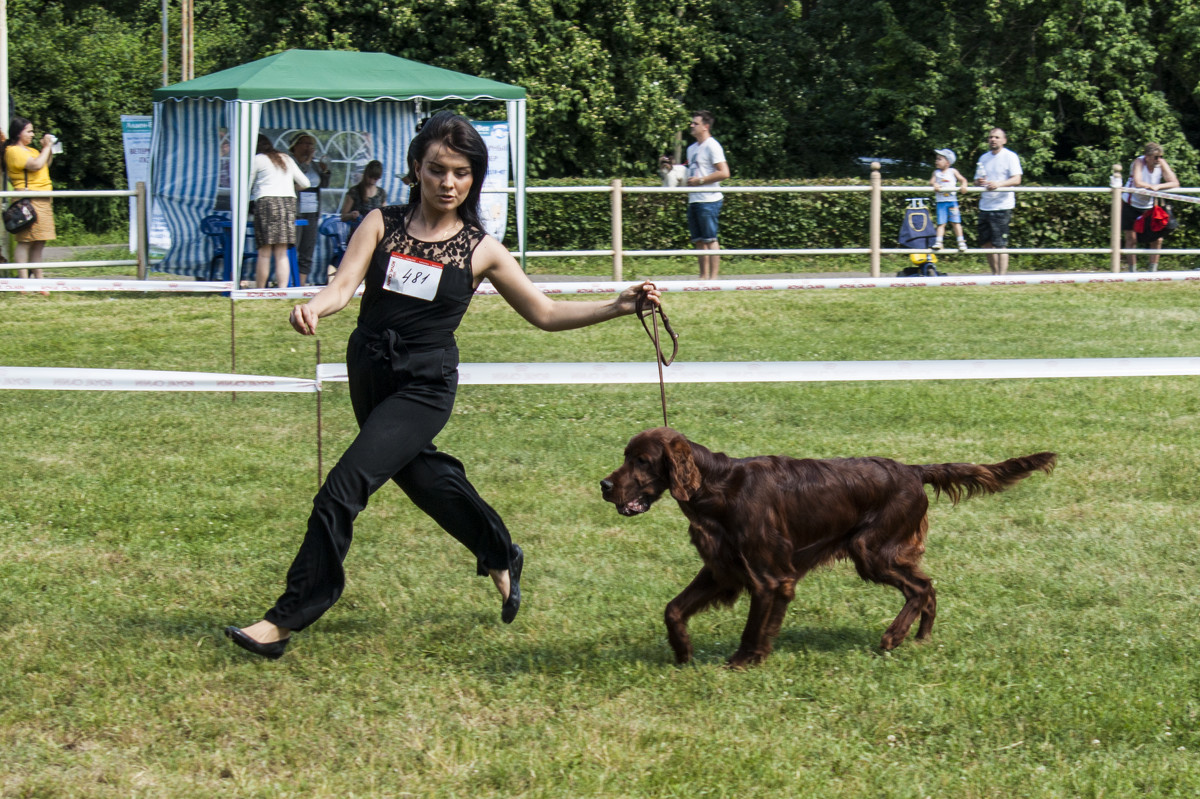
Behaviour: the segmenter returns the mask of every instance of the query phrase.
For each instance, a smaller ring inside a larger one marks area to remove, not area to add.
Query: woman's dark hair
[[[0,147],[0,170],[5,176],[3,181],[0,181],[0,185],[4,185],[8,178],[8,172],[6,156],[6,152],[8,147],[17,143],[21,134],[26,127],[32,124],[30,120],[17,116],[13,116],[10,121],[8,133],[8,137]]]
[[[377,181],[381,179],[383,172],[383,166],[381,162],[377,160],[373,160],[368,162],[365,166],[359,182],[355,185],[362,187],[368,179],[373,179]]]
[[[274,166],[280,169],[286,169],[287,167],[283,156],[271,143],[267,136],[260,133],[257,140],[256,150],[256,154],[266,154]]]
[[[16,143],[24,129],[33,123],[29,120],[15,115],[10,121],[8,132],[8,137],[4,144],[8,146]]]
[[[410,192],[409,207],[415,211],[420,203],[420,191],[418,187],[417,172],[419,166],[432,146],[439,143],[467,158],[472,172],[472,183],[465,200],[458,208],[458,216],[467,224],[482,229],[483,225],[479,216],[479,199],[487,173],[488,161],[487,147],[480,135],[467,119],[450,111],[440,111],[425,121],[415,138],[410,143],[407,156],[409,170],[404,180],[412,188]]]

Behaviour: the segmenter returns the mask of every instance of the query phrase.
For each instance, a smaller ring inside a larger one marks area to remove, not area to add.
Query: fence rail
[[[930,185],[900,186],[883,186],[878,163],[873,163],[869,186],[721,186],[720,191],[727,194],[788,194],[865,193],[870,195],[870,214],[867,247],[829,248],[753,248],[706,250],[707,255],[750,256],[795,256],[864,255],[869,257],[871,277],[880,277],[881,256],[914,253],[914,249],[882,246],[882,197],[883,193],[934,194]],[[612,257],[612,280],[623,280],[623,257],[673,257],[698,255],[696,249],[626,249],[623,245],[624,236],[622,206],[624,196],[630,194],[685,194],[714,190],[710,187],[625,186],[616,178],[609,185],[525,187],[526,194],[611,194],[611,246],[606,249],[572,250],[516,250],[520,258],[575,257]],[[1082,193],[1110,196],[1110,229],[1109,246],[1080,248],[971,248],[967,253],[1024,255],[1061,254],[1110,255],[1111,272],[1121,272],[1121,256],[1129,254],[1200,255],[1200,249],[1157,249],[1123,248],[1120,224],[1122,184],[1121,167],[1115,164],[1110,187],[1010,187],[1003,190],[1018,193]],[[53,268],[76,268],[114,266],[137,266],[138,279],[147,280],[150,266],[148,239],[148,200],[145,184],[139,182],[134,190],[50,191],[0,191],[0,198],[10,200],[22,198],[131,197],[135,199],[135,219],[138,232],[136,260],[77,261],[52,262]],[[1200,188],[1172,189],[1172,195],[1200,194]],[[972,186],[966,193],[977,194],[986,190]],[[515,195],[514,186],[499,191]],[[10,264],[8,268],[18,268],[19,264]]]
[[[25,264],[10,262],[5,268],[9,269],[26,268],[71,268],[136,266],[138,279],[145,280],[149,274],[148,215],[148,198],[145,183],[139,181],[133,190],[74,190],[52,191],[0,191],[0,199],[8,201],[26,198],[36,199],[43,198],[64,199],[76,197],[130,197],[135,199],[135,220],[138,234],[135,259],[92,261],[67,261],[47,263]]]
[[[882,197],[883,193],[932,194],[936,191],[929,185],[901,186],[883,186],[878,163],[873,163],[870,184],[857,186],[721,186],[718,190],[725,194],[806,193],[868,193],[871,199],[868,246],[848,248],[721,249],[704,251],[704,255],[757,256],[802,255],[809,256],[840,255],[869,255],[871,277],[880,277],[881,255],[913,254],[913,248],[882,247]],[[613,258],[612,279],[622,280],[623,257],[696,256],[696,249],[625,249],[623,245],[622,199],[627,194],[685,194],[714,191],[713,187],[677,187],[624,186],[621,180],[615,178],[608,186],[554,187],[526,187],[525,194],[584,193],[610,193],[612,198],[611,248],[607,249],[573,250],[517,250],[521,258],[572,257],[591,256]],[[1052,248],[970,248],[967,253],[1025,255],[1060,254],[1109,255],[1111,272],[1120,273],[1122,255],[1200,255],[1200,249],[1151,249],[1122,247],[1121,214],[1121,194],[1130,191],[1122,186],[1121,165],[1114,165],[1110,187],[1010,187],[1000,190],[1016,193],[1076,193],[1106,195],[1110,198],[1110,234],[1108,247]],[[1200,194],[1200,188],[1181,188],[1171,190],[1171,195]],[[969,187],[965,193],[978,194],[987,190],[980,187]],[[516,189],[510,187],[504,191],[515,195]]]

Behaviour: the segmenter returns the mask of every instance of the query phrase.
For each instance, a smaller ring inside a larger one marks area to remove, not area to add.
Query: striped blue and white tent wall
[[[154,137],[153,212],[163,220],[170,237],[169,246],[158,270],[191,277],[207,267],[213,255],[212,244],[200,233],[200,220],[218,210],[221,193],[221,129],[231,129],[230,120],[236,118],[232,106],[240,101],[192,98],[157,102],[154,109]],[[380,184],[391,202],[404,202],[408,194],[399,177],[404,171],[408,146],[416,132],[417,112],[412,101],[382,100],[371,102],[354,99],[342,101],[315,100],[309,101],[278,100],[261,103],[259,126],[266,129],[359,131],[371,136],[374,157],[384,163],[384,174]],[[314,256],[315,263],[325,263],[329,253],[322,239]]]

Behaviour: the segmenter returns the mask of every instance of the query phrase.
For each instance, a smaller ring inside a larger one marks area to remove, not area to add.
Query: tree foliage
[[[1031,178],[1101,184],[1114,162],[1126,165],[1146,141],[1160,141],[1186,184],[1200,161],[1193,142],[1200,118],[1200,7],[1190,0],[808,0],[269,0],[252,4],[196,0],[196,72],[201,75],[290,48],[375,50],[523,86],[528,90],[530,172],[540,178],[650,176],[657,154],[672,148],[693,109],[710,108],[736,178],[788,179],[861,174],[862,157],[884,157],[927,166],[934,147],[952,147],[968,165],[982,150],[987,128],[1003,126]],[[149,112],[151,90],[161,83],[159,0],[114,0],[101,4],[72,0],[11,0],[9,7],[11,91],[15,112],[60,135],[69,148],[55,163],[55,179],[81,188],[122,186],[119,114]],[[178,79],[178,9],[171,20],[171,77]]]

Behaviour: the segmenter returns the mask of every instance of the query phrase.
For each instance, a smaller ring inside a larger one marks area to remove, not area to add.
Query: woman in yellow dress
[[[53,189],[49,174],[49,165],[53,157],[52,148],[57,139],[49,133],[42,135],[40,151],[31,146],[34,136],[33,124],[27,119],[14,116],[9,127],[8,138],[4,146],[4,160],[7,176],[13,190],[49,191]],[[17,241],[14,257],[16,263],[41,264],[45,243],[56,237],[51,198],[34,198],[32,201],[38,218],[31,226],[14,234]],[[33,270],[33,278],[40,279],[44,276],[39,267]],[[19,278],[28,278],[29,270],[19,269]]]

